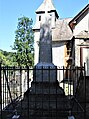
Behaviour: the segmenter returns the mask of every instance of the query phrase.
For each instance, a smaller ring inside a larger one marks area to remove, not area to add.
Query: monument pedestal
[[[34,67],[33,76],[33,81],[36,82],[50,82],[48,83],[52,82],[53,83],[54,82],[55,84],[57,77],[57,67],[52,63],[39,63]]]
[[[40,65],[38,68],[38,64],[34,69],[33,78],[33,83],[32,81],[31,88],[29,90],[29,94],[25,96],[25,100],[28,99],[28,95],[29,96],[29,118],[32,119],[67,119],[70,107],[68,98],[66,97],[63,89],[59,86],[59,81],[58,83],[56,76],[57,78],[57,70],[56,65],[55,67],[52,63],[51,67],[46,64],[42,66],[39,64]],[[26,118],[26,115],[23,115],[24,119]],[[23,105],[23,107],[24,109],[26,105]],[[27,96],[27,99],[26,97]]]
[[[70,107],[68,98],[64,95],[64,92],[62,88],[58,86],[58,82],[52,83],[44,82],[40,83],[36,82],[32,82],[32,88],[31,86],[30,91],[29,93],[27,97],[24,98],[25,105],[23,102],[22,105],[24,111],[27,107],[29,107],[29,114],[29,119],[67,119],[69,114],[69,111]],[[24,113],[22,115],[23,119],[24,119],[28,118],[28,115]],[[28,105],[28,103],[25,103],[28,101],[28,97],[29,95],[29,106]],[[33,88],[34,86],[35,88],[35,89]]]

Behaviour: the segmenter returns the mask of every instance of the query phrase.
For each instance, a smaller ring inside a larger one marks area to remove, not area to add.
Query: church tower
[[[58,19],[58,17],[59,17],[57,12],[55,8],[52,0],[44,0],[43,2],[36,11],[36,22],[33,29],[34,31],[34,48],[37,49],[33,52],[37,55],[34,55],[34,60],[35,58],[34,63],[35,64],[39,63],[38,62],[39,52],[39,45],[40,31],[40,27],[45,21],[46,23],[46,19],[47,17],[50,18],[51,22],[51,28],[55,28],[56,19]]]

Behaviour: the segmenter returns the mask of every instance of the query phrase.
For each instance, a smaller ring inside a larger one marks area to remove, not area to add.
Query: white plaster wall
[[[45,13],[39,13],[41,14],[36,14],[36,22],[39,23],[41,22],[42,23],[46,22],[45,21],[45,15],[44,17]],[[39,21],[39,16],[41,16],[41,21]]]
[[[75,66],[80,66],[80,45],[79,47],[80,42],[79,39],[75,39]]]
[[[64,45],[62,44],[58,44],[58,46],[53,46],[52,52],[53,54],[53,61],[54,65],[58,66],[59,68],[63,68],[64,64]],[[58,70],[57,73],[57,79],[60,83],[63,79],[63,70]],[[56,43],[56,45],[57,45],[57,44]]]
[[[53,61],[54,65],[59,66],[64,66],[64,46],[60,46],[58,47],[53,47],[52,51],[53,53]]]
[[[83,48],[83,65],[85,62],[86,70],[86,75],[89,76],[89,48],[85,48],[87,47]]]
[[[52,15],[51,22],[51,27],[54,28],[55,28],[55,23],[56,25],[55,18],[56,20],[55,13],[56,12],[53,12],[49,15]]]
[[[35,66],[38,62],[39,58],[39,44],[40,32],[38,31],[37,33],[37,30],[34,34],[34,64]]]
[[[87,14],[75,27],[74,31],[73,32],[74,36],[79,34],[80,32],[86,30],[84,31],[89,31],[89,14]],[[75,39],[75,64],[76,66],[80,66],[80,46],[79,45],[85,41],[81,39],[82,40],[78,39]]]
[[[89,31],[89,13],[76,25],[74,31],[73,30],[74,35],[78,35],[81,31],[85,31],[83,30]]]

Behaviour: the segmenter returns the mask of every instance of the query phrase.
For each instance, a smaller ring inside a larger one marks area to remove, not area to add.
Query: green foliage
[[[14,58],[15,52],[9,52],[1,50],[0,51],[0,63],[5,66],[7,65],[12,66],[16,65],[15,66],[18,64],[15,62],[15,56]]]
[[[6,64],[6,58],[0,50],[0,63],[4,65]]]
[[[32,22],[33,24],[32,18],[30,21],[30,19],[26,17],[23,17],[18,19],[18,23],[17,30],[15,32],[15,40],[14,44],[13,49],[14,50],[16,51],[15,58],[15,59],[19,66],[27,66],[25,65],[33,66],[33,64],[34,58],[33,60],[34,53],[33,55],[34,51],[33,47],[34,39],[32,27]]]

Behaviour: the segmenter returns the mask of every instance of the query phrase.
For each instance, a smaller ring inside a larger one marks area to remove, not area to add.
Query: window
[[[70,49],[71,51],[70,46],[70,42],[67,42],[66,46],[67,50],[67,55],[71,54],[70,53]]]
[[[39,21],[41,21],[41,16],[39,16]]]

